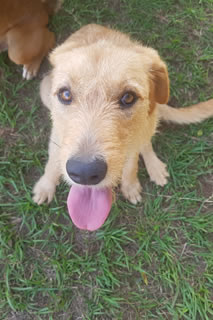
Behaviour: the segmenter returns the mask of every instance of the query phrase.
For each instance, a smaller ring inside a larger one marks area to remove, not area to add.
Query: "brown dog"
[[[55,41],[54,34],[47,29],[48,19],[48,15],[52,14],[58,9],[62,2],[61,0],[0,0],[0,52],[7,49],[9,57],[14,63],[23,65],[23,78],[30,79],[36,75],[43,58],[54,45]]]
[[[50,60],[53,66],[51,73],[44,78],[41,84],[41,97],[44,104],[50,109],[53,124],[49,147],[49,158],[44,174],[34,187],[34,201],[39,204],[47,200],[51,202],[61,175],[72,185],[68,200],[68,209],[73,222],[81,229],[95,230],[103,224],[111,208],[113,187],[120,183],[123,195],[134,204],[141,200],[141,188],[137,175],[139,154],[141,153],[150,176],[153,181],[162,186],[167,182],[168,173],[165,166],[157,157],[152,148],[151,139],[155,132],[160,119],[183,123],[197,122],[213,115],[213,100],[189,108],[174,109],[166,105],[169,95],[169,80],[166,66],[155,50],[145,47],[138,43],[130,40],[128,36],[98,25],[89,25],[82,28],[70,37],[50,54]]]

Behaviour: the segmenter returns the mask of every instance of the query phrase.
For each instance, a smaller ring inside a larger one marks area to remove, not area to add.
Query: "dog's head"
[[[157,122],[155,108],[156,103],[166,103],[169,95],[169,84],[167,68],[155,50],[141,46],[134,42],[130,45],[109,43],[105,39],[88,45],[80,46],[71,43],[67,46],[63,45],[55,50],[50,57],[53,68],[51,74],[44,78],[41,87],[41,96],[44,103],[50,108],[54,128],[59,138],[60,165],[64,177],[70,184],[85,186],[85,190],[93,190],[92,193],[110,189],[119,183],[126,160],[134,153],[139,153],[141,144],[149,141],[155,130]],[[111,196],[107,190],[107,202]]]

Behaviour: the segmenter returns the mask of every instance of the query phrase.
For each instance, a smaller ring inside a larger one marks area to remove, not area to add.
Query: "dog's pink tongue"
[[[110,211],[112,203],[112,194],[111,190],[106,188],[100,189],[93,188],[73,185],[70,190],[67,201],[67,203],[69,214],[73,222],[78,228],[93,231],[101,227],[105,221]]]

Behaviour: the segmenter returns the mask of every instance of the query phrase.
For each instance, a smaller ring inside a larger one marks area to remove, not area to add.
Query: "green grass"
[[[5,320],[51,319],[120,320],[183,320],[213,320],[213,137],[212,132],[213,120],[209,119],[201,124],[181,127],[171,125],[163,126],[153,141],[155,150],[161,159],[167,163],[170,174],[169,182],[163,189],[151,183],[142,163],[139,174],[143,187],[143,200],[139,206],[130,205],[119,193],[109,218],[101,229],[92,233],[80,231],[73,226],[67,213],[66,202],[68,187],[62,182],[51,205],[36,206],[31,199],[32,187],[43,171],[47,155],[47,148],[50,123],[48,114],[41,104],[38,93],[39,79],[27,82],[21,79],[21,68],[10,61],[4,52],[0,57],[0,79],[1,83],[0,98],[0,147],[1,151],[0,192],[0,319]],[[130,34],[145,44],[156,48],[167,63],[171,82],[171,104],[176,106],[185,105],[208,99],[212,96],[213,59],[213,4],[211,0],[155,0],[103,0],[66,0],[62,10],[52,18],[50,28],[56,32],[59,44],[72,32],[87,23],[94,22],[112,26]],[[48,70],[47,62],[42,68]]]

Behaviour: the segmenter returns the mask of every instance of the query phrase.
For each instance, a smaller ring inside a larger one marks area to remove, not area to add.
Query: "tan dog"
[[[166,184],[168,175],[166,167],[157,157],[152,148],[151,139],[155,132],[160,118],[180,123],[187,123],[199,121],[213,115],[213,100],[188,108],[174,109],[166,105],[169,95],[169,80],[166,66],[155,50],[145,47],[138,43],[130,40],[128,36],[98,25],[89,25],[82,28],[70,37],[50,54],[50,60],[53,66],[51,73],[44,78],[41,84],[41,97],[44,104],[50,109],[53,124],[49,147],[49,158],[44,174],[34,187],[34,201],[39,204],[52,200],[57,185],[61,176],[72,186],[68,200],[68,207],[71,218],[78,227],[83,229],[94,230],[100,227],[106,219],[111,207],[113,187],[120,183],[123,195],[134,204],[141,200],[141,187],[137,177],[139,153],[141,153],[150,176],[153,181],[162,186]]]
[[[54,34],[47,29],[48,20],[48,16],[58,10],[63,0],[0,0],[0,52],[7,49],[9,57],[14,63],[23,65],[23,78],[30,79],[36,75],[44,56],[46,56],[49,50],[54,47],[55,39]]]

